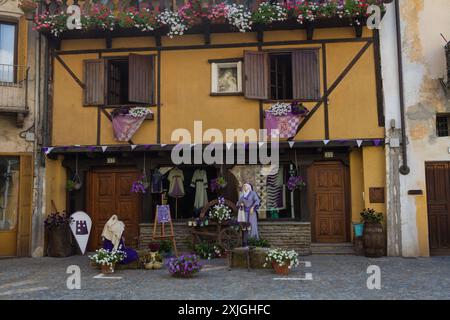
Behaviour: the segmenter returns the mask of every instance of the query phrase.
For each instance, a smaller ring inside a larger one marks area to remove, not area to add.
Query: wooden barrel
[[[370,223],[366,222],[364,226],[364,234],[363,239],[365,256],[370,257],[380,257],[384,256],[385,239],[382,224],[380,223]]]
[[[68,225],[67,225],[45,230],[48,234],[48,238],[47,255],[50,257],[67,257],[72,255],[72,246],[71,231]]]

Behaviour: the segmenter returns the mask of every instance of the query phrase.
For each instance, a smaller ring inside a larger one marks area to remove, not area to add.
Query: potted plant
[[[277,248],[276,249],[272,249],[267,252],[266,262],[270,263],[275,271],[276,274],[281,275],[288,275],[290,270],[295,267],[299,265],[298,257],[298,253],[293,250],[290,251]]]
[[[68,192],[73,192],[71,191],[75,190],[75,182],[72,180],[68,180],[66,184],[66,188]]]
[[[114,250],[110,251],[102,248],[96,251],[95,254],[89,257],[92,261],[101,267],[101,273],[106,274],[114,273],[114,268],[116,263],[121,261],[126,258],[126,252],[119,250]]]
[[[382,224],[383,216],[382,212],[378,212],[371,208],[366,208],[360,213],[361,217],[361,221],[364,223],[363,236],[363,244],[365,255],[368,257],[380,257],[384,255],[385,242],[385,238]]]
[[[299,176],[293,176],[289,177],[287,185],[288,188],[291,192],[305,187],[306,185],[306,183],[303,177]]]
[[[186,278],[190,278],[192,277],[201,270],[202,266],[200,259],[197,255],[193,254],[194,255],[183,255],[179,257],[175,257],[168,260],[167,265],[169,272],[173,277]]]
[[[154,251],[156,252],[150,252],[140,257],[140,261],[141,265],[143,265],[145,269],[150,270],[157,270],[162,268],[163,264],[163,259],[161,255],[158,251]]]
[[[19,8],[23,11],[27,20],[33,20],[35,15],[36,10],[38,6],[38,1],[32,0],[20,0],[18,4]]]
[[[223,223],[221,222],[227,221],[231,219],[232,211],[230,207],[225,204],[225,199],[221,196],[218,200],[218,204],[214,205],[214,206],[211,210],[209,217],[214,220],[218,221],[218,223]]]
[[[269,248],[270,246],[269,242],[265,239],[261,238],[260,239],[254,238],[249,238],[248,243],[248,244],[250,247],[265,248]]]
[[[172,244],[170,241],[166,240],[161,240],[159,244],[160,245],[159,252],[163,257],[170,257],[172,254]]]
[[[136,193],[140,193],[145,194],[146,192],[146,191],[150,185],[145,175],[144,175],[138,180],[133,182],[131,189],[131,192]]]
[[[51,257],[69,257],[72,253],[72,237],[70,229],[70,223],[72,222],[72,218],[68,217],[65,212],[56,212],[50,214],[44,221],[45,230],[48,238],[47,251],[47,255]]]

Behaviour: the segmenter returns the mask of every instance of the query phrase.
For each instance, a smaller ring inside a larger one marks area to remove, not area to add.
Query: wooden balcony
[[[29,68],[25,66],[11,65],[0,64],[0,114],[11,114],[16,115],[17,119],[16,123],[17,127],[22,127],[25,116],[29,113],[28,101],[28,83],[29,81],[28,76]]]

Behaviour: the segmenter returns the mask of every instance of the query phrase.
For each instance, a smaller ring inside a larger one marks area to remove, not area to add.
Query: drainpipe
[[[395,0],[395,9],[396,29],[397,51],[398,67],[399,87],[400,109],[401,126],[402,148],[402,160],[403,164],[400,166],[399,171],[402,175],[407,175],[410,173],[410,169],[408,165],[407,148],[406,124],[405,117],[405,107],[404,88],[403,69],[402,46],[401,32],[400,17],[400,11],[399,0]]]

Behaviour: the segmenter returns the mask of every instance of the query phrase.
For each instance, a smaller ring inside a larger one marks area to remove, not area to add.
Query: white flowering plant
[[[292,250],[285,250],[277,248],[275,249],[270,249],[267,254],[265,267],[269,263],[276,262],[279,266],[283,266],[287,264],[289,269],[295,268],[299,265],[298,254],[296,251]]]
[[[232,211],[230,207],[225,204],[224,198],[219,198],[218,203],[218,204],[214,206],[211,210],[210,214],[210,218],[216,220],[220,223],[224,222],[222,221],[227,221],[231,219]]]
[[[94,262],[99,265],[107,265],[112,266],[112,265],[125,259],[127,254],[123,251],[119,249],[120,250],[107,250],[102,248],[97,250],[96,250],[94,254],[91,256],[89,256],[90,260]]]
[[[247,10],[245,6],[240,4],[233,4],[228,6],[227,15],[227,19],[229,23],[238,29],[239,31],[244,33],[251,30],[252,23],[252,13],[248,10]]]
[[[134,108],[130,108],[129,113],[132,117],[139,118],[144,117],[151,113],[152,112],[148,109],[144,107],[132,107]]]
[[[282,6],[281,4],[277,3],[273,4],[267,1],[265,2],[261,2],[258,7],[257,11],[253,13],[252,18],[253,23],[268,24],[278,21],[283,21],[287,20],[288,16],[286,6]]]
[[[157,20],[161,25],[170,27],[169,28],[169,30],[166,35],[172,38],[176,35],[183,35],[186,30],[188,29],[188,25],[182,18],[178,12],[175,12],[168,9],[166,9],[158,15]]]
[[[280,102],[273,104],[268,110],[268,112],[272,113],[275,116],[279,117],[289,115],[291,112],[291,104],[289,103],[285,103]]]

